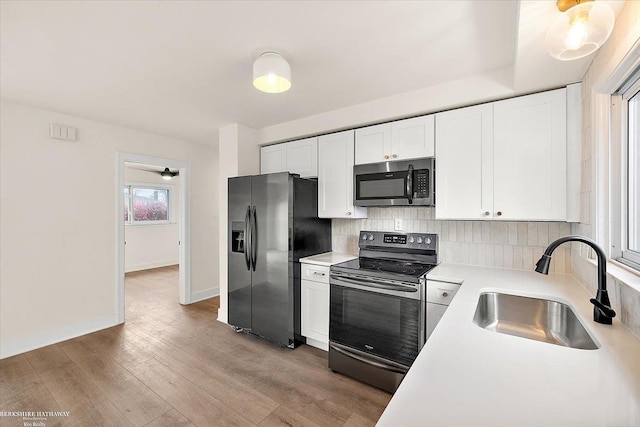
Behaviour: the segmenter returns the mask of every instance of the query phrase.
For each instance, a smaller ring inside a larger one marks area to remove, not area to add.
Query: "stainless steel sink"
[[[505,334],[512,335],[557,345],[579,349],[593,350],[600,348],[593,340],[572,309],[567,305],[556,301],[494,292],[480,294],[473,322],[484,329]]]

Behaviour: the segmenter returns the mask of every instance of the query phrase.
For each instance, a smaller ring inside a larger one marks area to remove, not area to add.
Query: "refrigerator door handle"
[[[254,272],[256,270],[257,256],[258,237],[257,226],[257,219],[256,208],[254,204],[253,209],[253,216],[252,214],[253,219],[252,223],[251,240],[251,256],[253,268],[252,268]]]
[[[251,237],[250,235],[251,231],[251,223],[250,210],[250,206],[248,206],[246,212],[245,218],[244,233],[244,254],[246,266],[250,272],[250,259]]]

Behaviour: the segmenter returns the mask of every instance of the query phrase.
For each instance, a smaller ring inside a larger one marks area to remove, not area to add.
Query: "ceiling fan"
[[[179,175],[179,171],[173,172],[167,167],[161,172],[159,172],[163,179],[166,180],[170,180],[175,176]]]

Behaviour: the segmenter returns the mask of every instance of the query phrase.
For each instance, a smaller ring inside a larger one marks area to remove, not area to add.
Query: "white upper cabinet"
[[[392,123],[391,136],[391,154],[392,160],[402,160],[427,157],[433,157],[435,152],[435,119],[434,115],[429,115],[398,121]]]
[[[566,212],[566,89],[561,89],[502,101],[494,103],[494,156],[493,160],[494,190],[494,214],[506,220],[534,219],[539,220],[566,220]]]
[[[372,126],[356,130],[355,155],[355,164],[363,164],[402,160],[434,156],[434,115],[429,115]]]
[[[362,164],[382,162],[390,159],[391,143],[391,123],[384,123],[356,130],[355,149],[355,164]]]
[[[493,108],[490,103],[436,114],[436,218],[469,219],[486,218],[491,215],[493,204],[493,179],[492,166],[493,144]]]
[[[304,178],[313,177],[317,177],[317,144],[318,138],[314,137],[291,142],[273,145],[261,148],[261,173],[273,173],[286,171],[297,174]]]
[[[353,180],[354,152],[354,130],[319,136],[318,145],[318,216],[324,218],[366,218],[368,209],[361,207],[354,207],[353,202],[353,191],[354,187]]]
[[[262,174],[274,173],[287,171],[286,158],[286,149],[283,144],[278,144],[270,146],[261,147],[260,151],[261,157],[261,163],[260,165]]]
[[[436,114],[436,218],[443,219],[555,220],[566,220],[567,193],[566,186],[566,151],[567,147],[566,118],[566,89],[550,91]]]

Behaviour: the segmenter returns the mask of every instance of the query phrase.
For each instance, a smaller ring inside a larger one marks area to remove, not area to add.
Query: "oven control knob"
[[[369,237],[368,237],[370,241],[373,241],[375,238],[373,234],[369,234]]]
[[[362,239],[364,241],[368,240],[367,239],[367,235],[365,234],[363,234]]]
[[[432,241],[431,238],[427,237],[425,239],[425,243],[428,245],[430,245]]]
[[[410,243],[414,243],[415,241],[414,237],[410,237],[409,240]]]
[[[422,237],[418,237],[417,242],[419,243],[417,244],[422,244],[423,242],[423,241]]]

